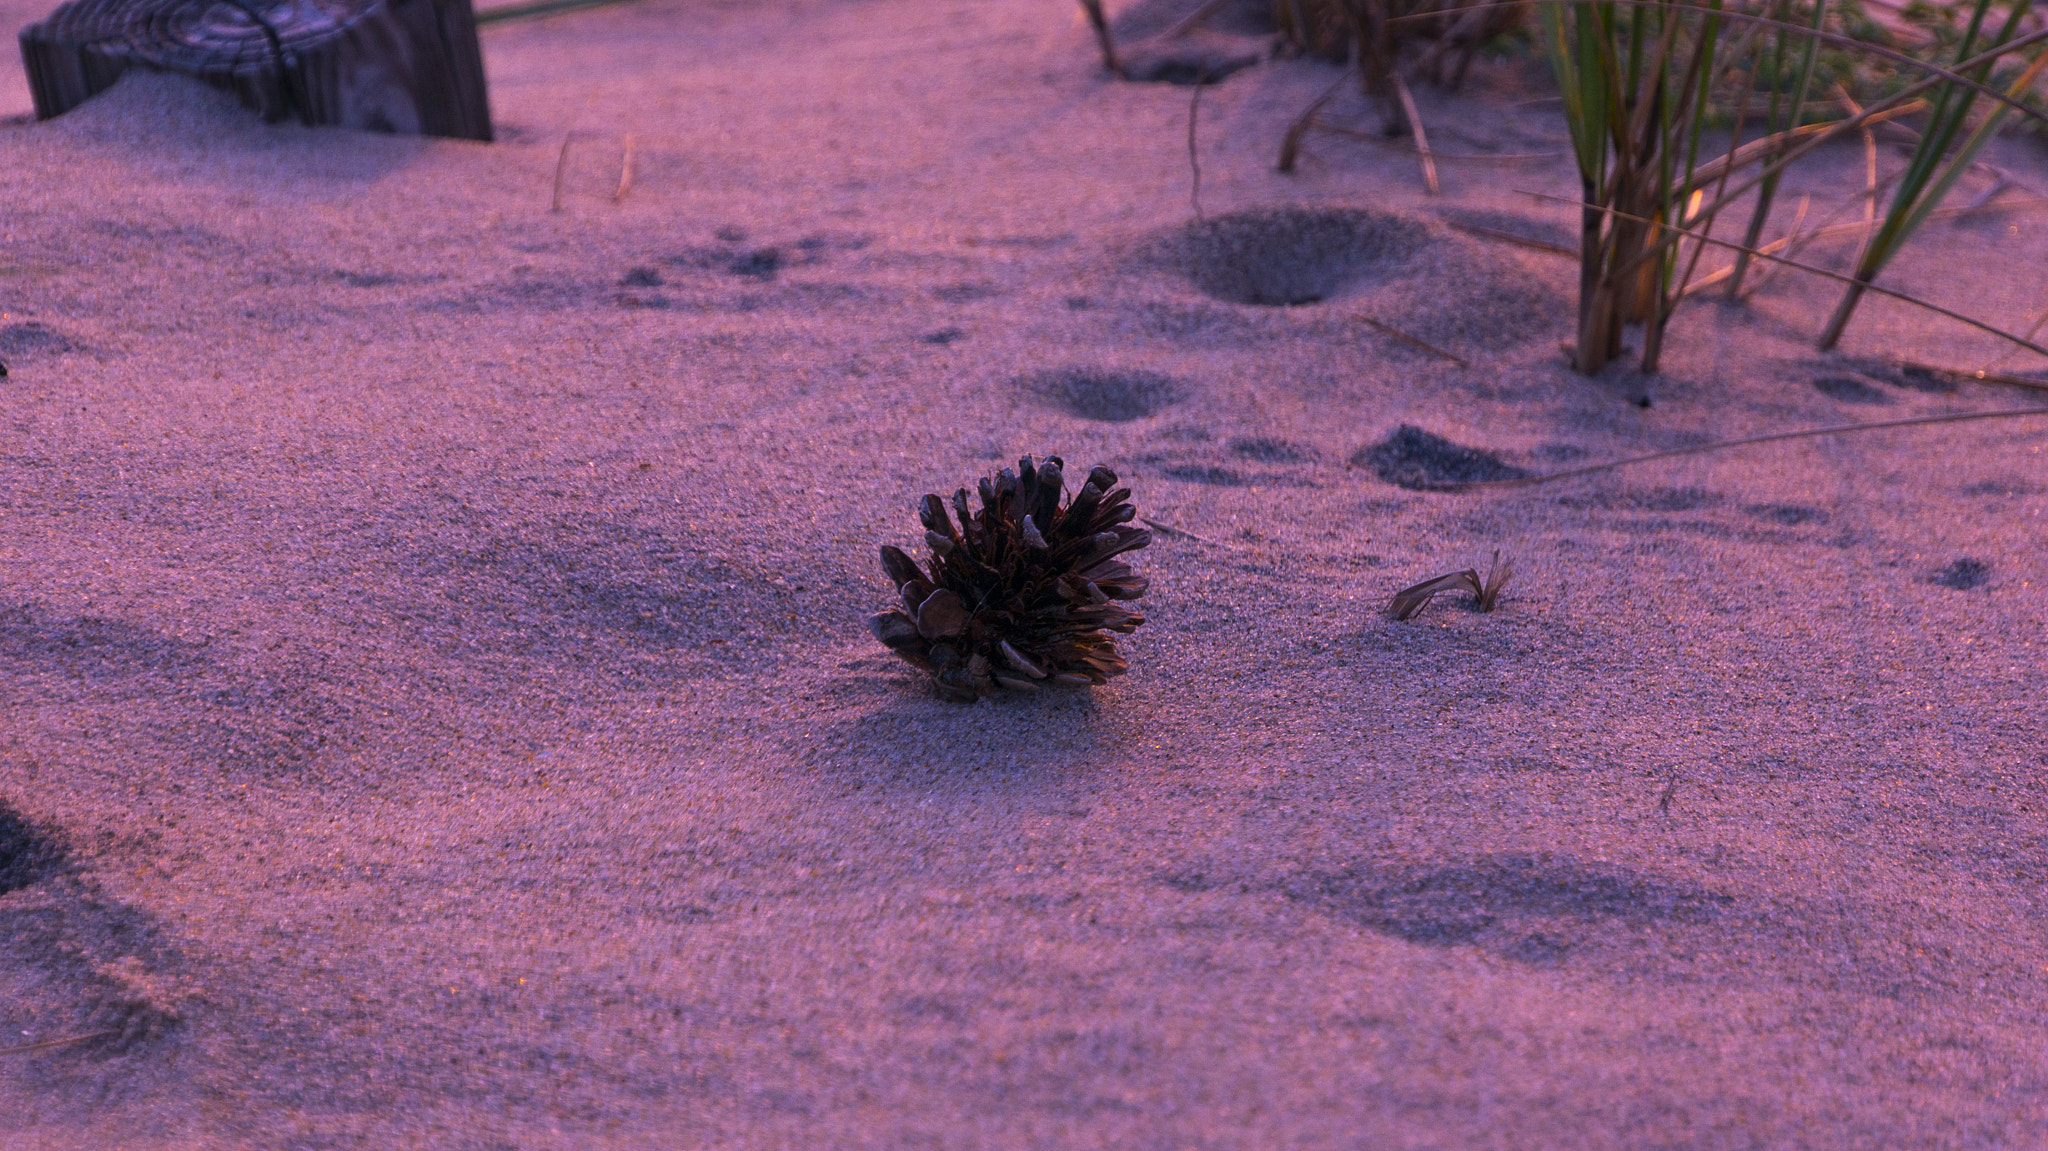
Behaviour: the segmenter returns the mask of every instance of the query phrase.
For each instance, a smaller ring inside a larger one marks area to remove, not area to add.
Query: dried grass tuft
[[[1501,593],[1514,574],[1513,559],[1504,560],[1496,549],[1487,574],[1483,579],[1475,569],[1467,569],[1438,576],[1403,589],[1393,595],[1388,611],[1394,619],[1404,621],[1417,618],[1437,595],[1444,592],[1463,590],[1472,594],[1475,610],[1491,613],[1498,604]]]

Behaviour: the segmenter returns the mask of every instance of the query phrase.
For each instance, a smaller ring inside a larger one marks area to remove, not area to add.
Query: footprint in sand
[[[1182,400],[1187,388],[1169,376],[1140,370],[1070,367],[1043,372],[1022,380],[1024,388],[1051,406],[1082,419],[1106,422],[1128,422],[1149,417]]]

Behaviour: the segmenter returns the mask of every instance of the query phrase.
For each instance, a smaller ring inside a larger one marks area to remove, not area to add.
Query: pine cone
[[[1151,532],[1128,524],[1137,514],[1112,469],[1097,465],[1078,494],[1062,508],[1062,460],[1054,455],[1037,467],[1027,455],[1014,472],[1007,468],[979,482],[980,511],[970,515],[968,490],[961,488],[952,499],[957,524],[938,495],[925,495],[919,509],[931,555],[929,574],[896,546],[880,548],[884,568],[900,593],[902,608],[874,615],[869,626],[878,639],[907,661],[928,671],[944,694],[968,701],[1003,689],[1031,691],[1047,684],[1099,685],[1128,668],[1109,633],[1131,633],[1144,616],[1118,602],[1139,600],[1150,582],[1115,556],[1150,544]]]

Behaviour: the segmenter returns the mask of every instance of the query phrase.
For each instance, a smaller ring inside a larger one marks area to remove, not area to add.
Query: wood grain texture
[[[309,0],[281,3],[258,0],[74,0],[19,35],[38,118],[58,116],[111,86],[131,67],[190,75],[230,91],[270,121],[294,117],[307,124],[485,140],[493,138],[485,82],[470,0]]]

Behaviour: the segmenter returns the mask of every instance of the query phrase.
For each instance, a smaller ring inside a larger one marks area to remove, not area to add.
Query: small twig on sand
[[[2048,416],[2048,408],[2024,408],[1920,417],[1861,424],[1838,425],[1776,433],[1689,446],[1551,473],[1503,480],[1426,483],[1416,485],[1420,490],[1455,492],[1526,487],[1599,473],[1648,462],[1772,442],[1881,429],[1993,419]],[[2040,382],[2028,381],[2028,386],[2042,386]]]
[[[1408,87],[1397,70],[1392,70],[1391,78],[1411,132],[1414,138],[1422,169],[1426,191],[1432,197],[1441,193],[1435,164],[1420,115]]]
[[[1577,249],[1508,232],[1460,222],[1446,220],[1446,224],[1454,229],[1479,237],[1506,243],[1574,260],[1580,259],[1581,253]]]
[[[2039,379],[1996,372],[1988,369],[1973,370],[1947,368],[1904,359],[1894,361],[1895,366],[1902,369],[1923,373],[1954,382],[1976,382],[2018,387],[2038,391],[2048,391],[2048,380]],[[2038,331],[2041,325],[2037,323],[2029,333],[2030,338]]]
[[[0,1055],[20,1054],[72,1045],[115,1035],[119,1032],[112,1030],[101,1031],[5,1048],[0,1048]]]
[[[1974,374],[1980,376],[1987,376],[2017,354],[2017,349],[2009,349],[1987,363]],[[2028,340],[2033,341],[2044,325],[2048,325],[2048,308],[2044,308],[2041,316],[2026,333]]]
[[[634,178],[635,136],[629,133],[625,136],[620,179],[612,199],[615,204],[621,201],[630,189]]]
[[[1215,544],[1215,542],[1190,532],[1163,523],[1149,518],[1139,517],[1140,521],[1160,534],[1168,538],[1178,538],[1206,544]]]
[[[554,177],[550,211],[559,213],[562,209],[562,199],[566,168],[573,134],[565,134],[559,153]]]
[[[1464,368],[1471,368],[1471,363],[1462,357],[1371,317],[1357,314],[1356,319],[1381,333],[1430,353]]]
[[[1128,79],[1128,74],[1118,58],[1113,38],[1101,0],[1078,0],[1097,39],[1104,66],[1112,74],[1119,78]]]

